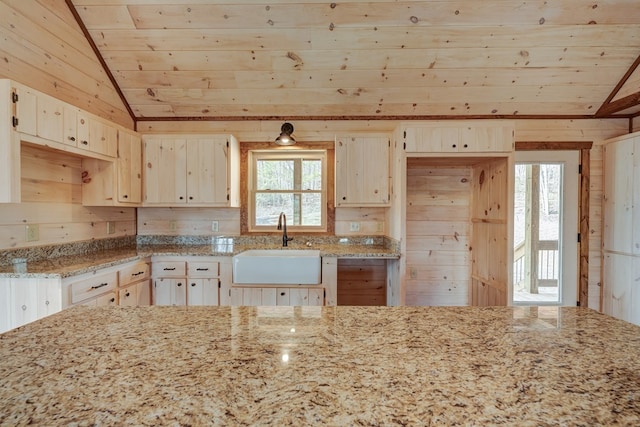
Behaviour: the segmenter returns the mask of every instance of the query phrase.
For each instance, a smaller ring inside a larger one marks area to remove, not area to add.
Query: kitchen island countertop
[[[75,307],[0,335],[0,424],[77,425],[349,425],[640,425],[640,328],[589,309],[544,307],[177,307]]]

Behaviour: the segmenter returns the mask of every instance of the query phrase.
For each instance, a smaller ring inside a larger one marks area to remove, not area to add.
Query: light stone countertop
[[[253,243],[253,244],[218,245],[178,244],[154,245],[139,245],[135,248],[124,248],[93,252],[80,255],[63,256],[27,262],[21,269],[13,265],[0,266],[0,278],[64,278],[118,265],[152,256],[231,256],[249,249],[284,249],[272,244]],[[386,258],[395,259],[399,258],[399,253],[392,249],[379,245],[333,244],[315,244],[310,247],[300,244],[292,245],[289,249],[319,249],[322,257],[357,258]]]
[[[587,309],[546,307],[340,307],[75,307],[0,335],[0,425],[222,425],[227,426],[300,425],[478,425],[538,426],[553,425],[640,425],[640,327]]]

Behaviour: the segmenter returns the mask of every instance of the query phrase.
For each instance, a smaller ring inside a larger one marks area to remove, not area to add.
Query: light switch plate
[[[211,226],[211,231],[214,232],[218,232],[219,230],[219,222],[217,221],[212,221]]]
[[[115,221],[107,221],[107,234],[114,234],[115,232]]]
[[[39,239],[39,227],[36,223],[31,225],[26,225],[26,240],[27,242],[38,241]]]

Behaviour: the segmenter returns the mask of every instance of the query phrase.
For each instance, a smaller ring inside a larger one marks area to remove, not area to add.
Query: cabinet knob
[[[128,197],[129,196],[125,194],[124,196],[123,194],[123,198],[127,199]]]
[[[45,300],[45,305],[49,305],[50,303],[51,302],[47,300],[46,302]]]
[[[196,283],[191,283],[191,286],[194,287],[196,286]]]
[[[342,200],[346,200],[346,196],[344,196],[343,195]]]
[[[193,200],[193,196],[189,196],[189,200]]]
[[[88,145],[88,141],[86,140],[84,140],[80,142],[84,145]]]
[[[452,147],[455,148],[458,146],[455,144],[453,144]]]
[[[177,286],[180,287],[182,286],[182,283],[177,283]]]
[[[69,136],[68,139],[73,142],[77,141],[76,140],[76,138],[72,136]]]
[[[109,301],[111,302],[109,303],[114,303],[115,302],[115,298],[112,297]]]
[[[22,307],[21,307],[23,311],[26,311],[27,308],[26,305],[22,305]]]
[[[463,148],[464,146],[464,148],[468,148],[468,144],[464,144]]]
[[[183,200],[184,198],[185,197],[181,196],[180,195],[179,200]]]

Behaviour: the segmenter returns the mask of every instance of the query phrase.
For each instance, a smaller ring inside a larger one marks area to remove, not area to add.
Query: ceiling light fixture
[[[281,133],[275,140],[275,144],[283,146],[293,145],[296,143],[295,139],[292,135],[294,128],[292,124],[285,122],[281,128]]]

